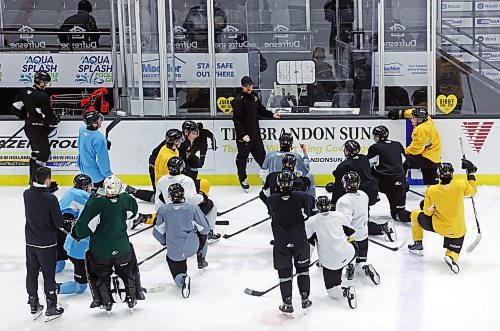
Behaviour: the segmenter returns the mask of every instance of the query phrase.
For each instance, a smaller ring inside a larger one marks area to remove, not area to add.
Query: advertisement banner
[[[427,52],[415,52],[411,53],[405,52],[385,52],[385,64],[384,68],[385,76],[385,85],[390,86],[416,86],[427,85],[427,75],[428,71],[427,56]],[[375,80],[378,84],[378,54],[377,52],[375,62],[377,66],[375,70],[377,76]]]
[[[20,87],[31,86],[33,83],[33,77],[35,72],[41,70],[47,71],[51,75],[52,83],[52,87],[56,88],[67,87],[86,87],[90,88],[109,87],[113,87],[113,78],[111,53],[95,53],[81,54],[77,53],[63,54],[0,54],[0,87]]]
[[[472,3],[470,2],[455,2],[443,1],[441,5],[442,12],[468,12],[472,11]]]
[[[167,66],[169,85],[172,88],[173,76],[174,72],[177,87],[206,88],[210,85],[210,78],[209,55],[205,53],[177,53],[175,56],[175,68],[171,57],[169,57]],[[240,78],[249,74],[248,58],[248,54],[244,53],[220,53],[216,55],[216,78],[218,87],[235,87],[240,86]],[[140,67],[137,57],[134,57],[134,77],[140,75],[140,68],[142,65],[142,72],[143,82],[145,87],[160,87],[160,75],[159,54],[143,54]],[[136,77],[136,85],[138,81]]]

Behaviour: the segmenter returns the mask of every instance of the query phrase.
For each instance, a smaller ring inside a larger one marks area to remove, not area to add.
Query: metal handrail
[[[473,36],[457,27],[443,20],[442,23],[447,26],[458,32],[458,33],[467,37],[476,43],[483,47],[492,49],[500,51],[500,48],[498,47],[493,46],[485,44],[481,41],[478,39],[473,37]]]

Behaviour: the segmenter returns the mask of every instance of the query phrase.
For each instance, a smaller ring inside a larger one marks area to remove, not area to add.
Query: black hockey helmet
[[[376,137],[381,141],[387,140],[389,135],[389,131],[387,127],[383,125],[379,125],[372,130],[372,134],[375,140]]]
[[[170,175],[175,176],[179,175],[183,172],[185,168],[185,164],[183,160],[179,157],[172,157],[168,160],[167,165],[167,167]]]
[[[448,182],[453,178],[454,170],[453,165],[450,163],[444,162],[439,165],[438,170],[440,180],[448,181]]]
[[[352,158],[359,154],[360,150],[360,144],[355,140],[349,140],[345,142],[344,147],[344,155],[348,158]]]
[[[179,183],[174,183],[168,187],[168,193],[172,202],[183,202],[184,200],[184,190],[183,186]]]
[[[316,200],[316,208],[321,212],[326,212],[330,211],[331,207],[331,203],[330,199],[326,196],[319,196]]]
[[[171,147],[175,144],[181,142],[182,142],[182,133],[180,130],[176,129],[170,129],[166,131],[165,139],[167,147]]]
[[[83,117],[84,123],[88,126],[98,122],[99,119],[103,120],[104,119],[102,114],[93,108],[90,108],[82,113]]]
[[[342,178],[342,184],[346,191],[356,191],[359,189],[361,182],[360,176],[356,172],[352,171],[348,171]]]
[[[283,170],[287,170],[293,172],[294,172],[297,161],[296,156],[293,154],[285,154],[282,160],[282,168]]]
[[[46,71],[36,71],[34,75],[34,84],[38,85],[42,83],[46,84],[47,83],[51,82],[51,78],[50,74]]]
[[[286,151],[290,151],[293,145],[293,137],[291,133],[288,133],[284,132],[280,135],[279,139],[280,149]]]
[[[83,174],[79,174],[74,177],[73,182],[74,188],[80,189],[86,191],[89,185],[92,185],[92,181],[90,177],[87,175]]]
[[[413,117],[417,118],[417,122],[420,123],[427,121],[428,116],[428,112],[426,107],[415,107],[412,111],[412,117]]]
[[[196,132],[198,135],[199,130],[198,125],[193,121],[187,120],[189,121],[184,121],[182,125],[182,130],[183,134],[187,136],[188,134],[192,132]]]
[[[295,177],[295,175],[291,172],[287,170],[282,170],[278,175],[277,179],[277,183],[282,192],[287,192],[292,190]]]

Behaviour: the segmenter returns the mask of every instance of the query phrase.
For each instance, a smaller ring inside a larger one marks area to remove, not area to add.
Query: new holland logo
[[[479,154],[493,126],[494,122],[463,122],[462,127],[463,130],[473,150]]]

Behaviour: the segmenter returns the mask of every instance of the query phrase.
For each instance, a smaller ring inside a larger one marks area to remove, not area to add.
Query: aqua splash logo
[[[33,76],[35,72],[40,71],[45,71],[49,73],[51,77],[51,81],[54,83],[58,82],[59,73],[57,72],[58,68],[58,64],[54,60],[53,56],[49,55],[37,55],[35,56],[31,55],[25,57],[25,62],[22,67],[20,75],[19,82],[26,84],[33,83]]]
[[[462,129],[466,136],[473,150],[479,154],[495,122],[462,122]]]
[[[75,82],[80,84],[84,84],[101,85],[105,83],[111,83],[113,80],[112,70],[112,66],[110,56],[106,55],[98,55],[94,56],[82,56],[79,64],[77,73],[75,77]]]

